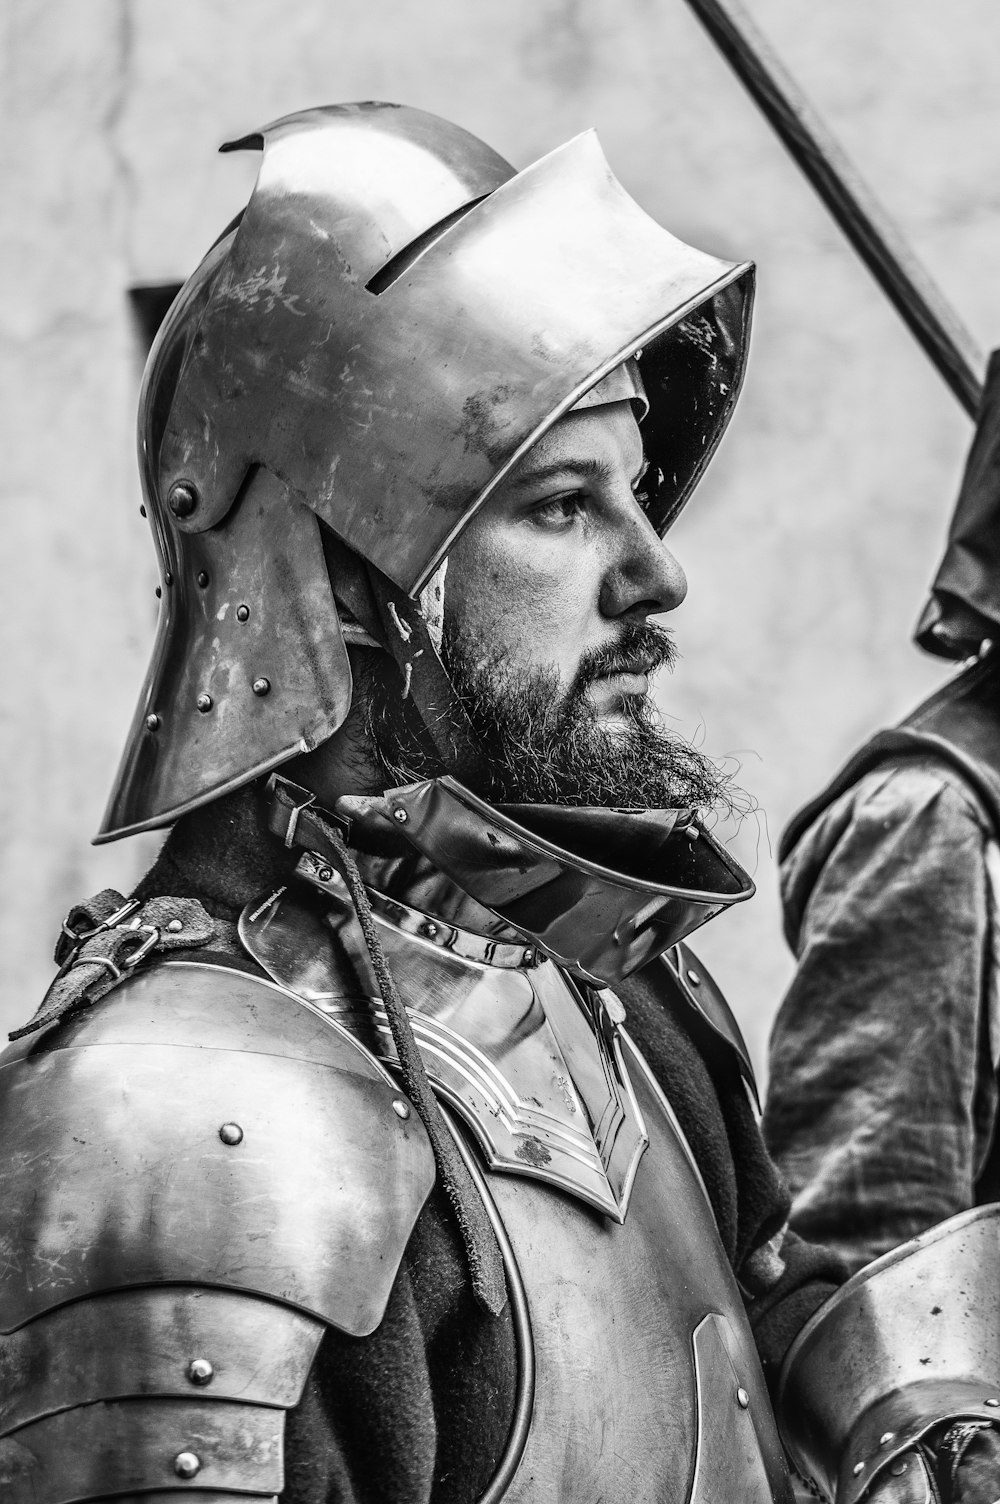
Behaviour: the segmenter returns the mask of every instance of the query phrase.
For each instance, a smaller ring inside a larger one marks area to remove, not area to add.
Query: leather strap
[[[488,765],[483,749],[434,645],[425,620],[413,601],[373,566],[369,566],[368,573],[373,595],[381,618],[381,637],[395,661],[402,677],[402,696],[411,698],[442,764],[442,771],[458,775],[466,785],[482,788],[488,784]]]
[[[140,904],[111,889],[102,891],[87,903],[75,906],[64,921],[55,956],[61,968],[29,1023],[9,1033],[11,1042],[35,1032],[100,999],[134,969],[156,954],[205,946],[216,937],[217,925],[196,899],[160,895]]]
[[[316,795],[309,790],[273,773],[267,783],[267,798],[265,802],[269,830],[280,839],[285,847],[290,850],[299,848],[312,851],[336,864],[339,869],[340,861],[339,852],[331,843],[328,833],[330,826],[339,831],[345,839],[350,839],[351,823],[349,819],[320,808],[316,803]]]
[[[361,628],[393,658],[402,678],[402,698],[411,698],[444,771],[461,774],[465,783],[474,780],[481,785],[487,774],[486,757],[430,635],[427,624],[414,601],[390,581],[387,576],[359,557],[324,527],[322,543],[337,602]]]

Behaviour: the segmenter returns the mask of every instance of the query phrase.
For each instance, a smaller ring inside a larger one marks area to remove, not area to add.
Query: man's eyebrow
[[[560,476],[573,476],[592,480],[603,481],[613,478],[615,468],[606,460],[589,457],[577,460],[558,461],[532,469],[512,479],[510,483],[512,490],[522,490]],[[637,485],[645,474],[650,462],[644,457],[632,484]]]

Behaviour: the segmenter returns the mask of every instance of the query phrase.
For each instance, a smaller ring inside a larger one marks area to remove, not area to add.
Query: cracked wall
[[[662,694],[666,709],[716,753],[731,753],[768,819],[746,821],[736,848],[755,870],[761,897],[708,930],[699,946],[726,985],[758,1056],[789,965],[782,952],[768,839],[856,741],[942,677],[907,641],[937,557],[968,431],[966,420],[829,223],[680,0],[510,0],[471,7],[449,0],[277,4],[268,0],[9,0],[0,17],[3,77],[0,146],[7,223],[0,252],[0,386],[4,412],[3,543],[0,836],[1,1024],[23,1020],[47,983],[53,934],[69,903],[107,885],[126,890],[155,850],[156,837],[90,848],[153,640],[155,574],[131,451],[138,364],[126,288],[183,277],[247,196],[254,157],[216,157],[216,144],[293,108],[334,99],[388,97],[450,115],[522,164],[593,123],[626,186],[675,232],[712,251],[759,261],[759,297],[747,388],[729,438],[674,538],[692,586],[675,624],[684,660]],[[748,0],[751,8],[985,346],[1000,325],[1000,292],[993,272],[1000,243],[1000,109],[992,64],[1000,49],[1000,11],[991,0],[843,0],[839,6],[805,7],[800,0]]]

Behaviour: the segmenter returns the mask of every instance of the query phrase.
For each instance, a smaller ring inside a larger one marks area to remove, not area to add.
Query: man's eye
[[[664,482],[664,475],[662,470],[654,465],[647,465],[633,487],[633,494],[640,507],[647,512],[656,499]]]
[[[644,511],[648,509],[655,493],[658,473],[648,463],[632,487],[632,492],[638,504]]]
[[[532,520],[541,526],[553,529],[569,526],[576,516],[581,515],[584,509],[584,502],[581,493],[573,492],[548,499],[532,508]]]

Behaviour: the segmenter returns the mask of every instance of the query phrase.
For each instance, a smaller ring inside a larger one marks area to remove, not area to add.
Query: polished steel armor
[[[409,593],[420,589],[477,506],[523,453],[598,380],[642,345],[643,379],[652,410],[665,420],[653,347],[658,336],[688,314],[745,277],[747,270],[683,246],[646,215],[616,182],[591,131],[518,173],[475,138],[432,116],[385,105],[328,107],[288,117],[237,144],[264,148],[257,184],[181,371],[159,454],[159,491],[185,486],[198,502],[178,523],[183,533],[201,533],[227,515],[252,464],[262,464],[287,482],[349,545]],[[734,401],[741,368],[745,288],[730,297],[710,343],[712,360],[671,412],[670,435],[652,427],[651,461],[671,464],[672,480],[655,505],[672,514],[700,475]],[[275,395],[283,385],[295,391],[294,425]],[[699,398],[714,406],[714,423],[701,416],[684,432]]]
[[[622,1059],[617,1029],[624,1012],[596,994],[586,998],[551,961],[520,970],[475,960],[399,931],[393,918],[381,918],[382,940],[390,966],[410,1005],[413,1027],[432,1083],[473,1131],[490,1168],[539,1179],[577,1195],[618,1222],[624,1222],[638,1162],[648,1139]],[[286,894],[266,906],[252,905],[241,918],[240,935],[248,950],[276,981],[302,995],[353,1032],[379,1057],[394,1063],[395,1049],[364,943],[346,891],[329,880],[332,904],[324,914]]]
[[[878,1478],[930,1430],[943,1422],[967,1420],[996,1424],[1000,1407],[1000,1205],[990,1205],[963,1212],[874,1261],[843,1286],[801,1331],[786,1358],[778,1404],[784,1440],[800,1473],[813,1479],[839,1504],[858,1504]]]
[[[626,1035],[622,1049],[651,1142],[639,1166],[632,1205],[622,1226],[596,1217],[577,1199],[557,1196],[540,1182],[491,1176],[490,1189],[513,1249],[528,1298],[535,1360],[533,1419],[519,1465],[503,1496],[504,1504],[574,1504],[591,1499],[620,1504],[791,1504],[787,1473],[765,1385],[738,1289],[718,1238],[708,1201],[674,1116]]]
[[[788,1475],[745,1311],[696,1162],[672,1109],[630,1038],[612,984],[663,953],[679,1006],[696,1006],[697,972],[676,948],[681,936],[753,887],[688,811],[494,810],[446,778],[389,792],[380,815],[398,843],[383,872],[364,841],[364,799],[328,816],[272,778],[271,829],[288,848],[306,848],[296,879],[246,906],[237,932],[272,983],[223,965],[155,957],[98,1001],[74,994],[67,1015],[0,1059],[0,1130],[8,1154],[0,1190],[13,1229],[0,1266],[0,1477],[13,1504],[70,1504],[109,1497],[274,1499],[283,1490],[283,1412],[298,1399],[326,1327],[361,1338],[376,1328],[433,1177],[426,1122],[444,1186],[467,1214],[463,1158],[496,1229],[519,1363],[512,1430],[482,1504],[601,1499],[607,1504],[788,1504]],[[251,203],[181,293],[152,353],[141,400],[140,441],[146,501],[161,561],[163,600],[157,646],[100,838],[164,824],[334,735],[353,695],[342,613],[358,641],[390,649],[429,731],[441,717],[464,736],[420,595],[477,509],[537,439],[580,402],[632,400],[651,469],[640,503],[661,533],[685,502],[727,425],[742,378],[752,291],[752,269],[707,257],[669,236],[627,197],[589,132],[519,174],[475,138],[423,113],[370,104],[304,111],[236,144],[264,150]],[[89,1343],[89,1350],[52,1379],[52,1354]],[[725,1013],[706,999],[702,1014],[725,1036]],[[446,1105],[441,1123],[423,1071]],[[40,1152],[61,1170],[38,1177]]]
[[[544,949],[552,959],[598,985],[614,985],[729,906],[750,898],[756,889],[747,874],[688,811],[672,809],[633,811],[541,805],[491,806],[448,776],[386,793],[386,805],[405,838],[464,891]]]
[[[430,1079],[452,1110],[451,1120],[470,1158],[481,1151],[491,1172],[485,1190],[517,1267],[530,1321],[533,1407],[502,1489],[486,1494],[490,1504],[601,1498],[609,1504],[715,1504],[732,1499],[762,1504],[789,1499],[787,1476],[756,1352],[700,1174],[670,1105],[627,1034],[625,1011],[614,994],[577,985],[558,967],[505,941],[498,955],[458,922],[477,910],[440,875],[423,914],[408,894],[374,900],[382,947],[403,992]],[[248,905],[239,927],[245,947],[275,978],[356,1033],[358,1041],[390,1063],[395,1058],[367,953],[342,883],[328,862],[308,854],[298,869],[316,891],[285,890]]]
[[[381,815],[406,851],[369,900],[345,838],[367,801],[329,818],[279,794],[276,832],[289,849],[309,819],[329,843],[306,851],[292,892],[263,893],[243,912],[238,936],[272,982],[233,966],[158,957],[159,927],[130,952],[131,975],[99,950],[131,904],[84,937],[68,929],[63,995],[0,1060],[0,1485],[9,1504],[271,1500],[284,1491],[284,1413],[299,1401],[325,1330],[363,1339],[378,1327],[437,1164],[466,1241],[472,1290],[508,1297],[519,1368],[510,1437],[480,1504],[788,1504],[789,1479],[749,1326],[699,1169],[670,1104],[630,1038],[612,984],[663,954],[669,995],[731,1040],[731,1025],[679,940],[753,886],[688,812],[490,808],[449,777],[388,792]],[[589,132],[519,173],[468,133],[417,111],[368,104],[303,111],[235,144],[264,152],[251,202],[181,292],[152,353],[141,398],[140,445],[146,503],[160,557],[163,601],[155,652],[100,838],[161,825],[319,745],[345,722],[353,690],[342,612],[357,642],[389,650],[448,771],[483,761],[462,723],[421,596],[476,510],[548,428],[582,402],[633,401],[651,473],[639,503],[662,534],[690,494],[727,424],[742,378],[752,291],[751,268],[712,259],[670,237],[625,195]],[[995,1216],[977,1213],[858,1277],[807,1326],[788,1361],[786,1438],[800,1468],[850,1504],[938,1419],[992,1417],[1000,1402]],[[908,1329],[912,1283],[949,1340],[931,1352]],[[101,997],[78,974],[103,968]],[[477,1185],[497,1238],[469,1199]],[[442,1122],[426,1076],[447,1105]]]
[[[314,869],[312,883],[250,905],[239,928],[249,951],[296,990],[210,964],[171,960],[126,980],[95,1007],[9,1049],[0,1065],[0,1127],[9,1151],[0,1193],[12,1216],[0,1282],[0,1475],[12,1504],[57,1504],[121,1494],[275,1497],[283,1488],[282,1412],[298,1399],[325,1324],[361,1335],[375,1325],[433,1172],[424,1131],[374,1054],[393,1063],[365,953],[338,882]],[[602,1497],[610,1504],[715,1504],[737,1493],[751,1504],[786,1504],[788,1481],[754,1346],[700,1175],[672,1110],[623,1028],[624,1011],[615,996],[578,985],[529,947],[480,936],[455,924],[443,946],[403,892],[378,918],[386,954],[408,998],[418,1041],[465,1157],[503,1173],[476,1174],[498,1228],[520,1352],[518,1398],[510,1439],[485,1504]],[[65,1173],[38,1177],[38,1153]],[[51,1355],[73,1353],[53,1377]]]
[[[450,916],[463,909],[472,915],[460,941],[457,929],[447,945],[502,967],[503,937],[513,937],[510,953],[518,959],[544,954],[590,984],[615,985],[670,948],[724,908],[753,896],[752,880],[688,809],[624,810],[546,805],[490,805],[449,776],[388,790],[383,797],[343,795],[332,813],[318,809],[314,794],[276,774],[268,782],[269,827],[284,843],[305,849],[312,838],[331,860],[324,862],[306,849],[299,874],[322,887],[325,873],[338,884],[337,859],[316,818],[354,832],[363,845],[402,857],[419,853],[427,870],[451,880],[435,883],[434,901]],[[428,922],[398,898],[376,891],[372,901],[402,929],[413,932],[446,944],[444,916]]]
[[[647,509],[657,528],[665,529],[688,497],[728,422],[742,380],[752,293],[752,268],[718,260],[682,244],[647,217],[614,179],[593,134],[587,132],[519,174],[475,137],[433,116],[391,105],[318,108],[288,117],[237,144],[264,148],[258,181],[241,223],[216,245],[181,293],[150,355],[140,407],[140,454],[146,503],[160,558],[163,600],[153,659],[99,839],[158,825],[324,741],[342,724],[352,697],[350,672],[319,529],[320,520],[359,559],[406,592],[417,594],[477,508],[533,442],[626,358],[636,355],[649,409],[641,427],[651,463]]]
[[[283,1488],[283,1413],[298,1402],[325,1325],[361,1336],[379,1323],[412,1226],[434,1179],[433,1158],[421,1123],[392,1110],[400,1092],[386,1072],[339,1027],[300,999],[268,982],[218,966],[173,961],[125,981],[98,1007],[10,1049],[0,1058],[0,1202],[4,1209],[0,1289],[0,1481],[6,1504],[51,1504],[181,1488],[273,1499]]]

